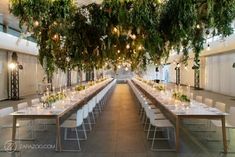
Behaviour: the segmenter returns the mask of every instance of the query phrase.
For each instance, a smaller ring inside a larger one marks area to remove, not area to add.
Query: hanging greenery
[[[19,17],[21,29],[28,32],[32,32],[39,46],[39,60],[46,70],[48,75],[52,75],[55,67],[65,70],[69,68],[77,67],[81,69],[91,70],[94,68],[100,68],[107,64],[112,64],[115,70],[120,64],[130,64],[133,70],[139,67],[145,67],[146,64],[150,63],[160,64],[168,58],[170,51],[175,50],[179,53],[183,52],[185,64],[187,62],[189,50],[193,50],[195,54],[195,66],[199,67],[199,55],[203,48],[203,44],[208,36],[213,36],[218,35],[227,36],[234,32],[230,24],[235,19],[235,0],[166,0],[105,0],[99,5],[94,3],[87,6],[78,6],[71,0],[10,0],[11,3],[10,10],[15,16]]]

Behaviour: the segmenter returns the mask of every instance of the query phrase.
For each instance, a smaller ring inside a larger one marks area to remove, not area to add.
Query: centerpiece
[[[75,91],[81,91],[86,89],[86,86],[84,85],[78,85],[75,87]]]
[[[188,108],[190,105],[190,100],[187,95],[186,95],[179,91],[174,91],[172,95],[173,99],[176,100],[175,103],[177,101],[181,103],[178,103],[186,108]]]
[[[165,91],[165,86],[162,84],[158,84],[153,87],[160,91]]]
[[[43,107],[46,108],[50,108],[52,104],[58,101],[66,98],[67,97],[65,93],[63,92],[60,92],[56,93],[54,95],[54,93],[43,97],[42,99],[43,103]]]

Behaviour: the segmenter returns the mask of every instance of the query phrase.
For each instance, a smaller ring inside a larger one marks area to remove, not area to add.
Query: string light
[[[119,53],[120,53],[120,50],[116,51]]]
[[[198,23],[196,26],[197,29],[200,29],[200,25]]]
[[[121,67],[119,64],[118,66],[117,66],[119,70]]]
[[[125,69],[125,71],[128,71],[129,70],[127,66]]]
[[[128,43],[126,46],[127,49],[130,49],[130,45]]]
[[[118,30],[115,26],[113,30],[116,34],[118,31]]]
[[[39,22],[37,21],[35,21],[34,24],[35,27],[39,26]]]
[[[138,48],[138,50],[142,50],[142,46],[140,45]]]
[[[130,37],[134,40],[136,39],[136,35],[134,34]]]
[[[53,36],[53,40],[57,40],[58,38],[58,34],[56,34]]]

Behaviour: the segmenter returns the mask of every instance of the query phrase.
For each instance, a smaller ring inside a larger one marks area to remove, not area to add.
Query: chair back
[[[31,104],[34,105],[40,104],[40,99],[38,98],[33,99],[31,100]]]
[[[225,110],[226,104],[221,102],[216,102],[215,107],[220,110],[220,111],[225,112]]]
[[[235,107],[231,107],[229,113],[228,118],[227,116],[228,123],[234,127],[235,127]]]
[[[17,106],[18,110],[24,109],[28,107],[28,103],[26,102],[21,102],[23,103],[19,103]]]
[[[76,122],[77,126],[77,127],[81,125],[83,122],[83,109],[79,109],[77,112]]]
[[[208,98],[205,98],[204,102],[207,106],[212,107],[213,105],[213,100]]]
[[[201,104],[202,102],[202,98],[203,100],[202,96],[196,96],[196,101],[200,102]]]
[[[0,110],[0,118],[2,118],[9,115],[10,114],[14,112],[13,107],[9,107],[1,109]]]
[[[87,103],[86,105],[84,105],[82,109],[83,111],[83,119],[86,119],[87,118],[89,113],[89,108]]]

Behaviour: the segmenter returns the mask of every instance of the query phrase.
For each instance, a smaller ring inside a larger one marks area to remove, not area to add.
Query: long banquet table
[[[76,112],[77,109],[81,107],[93,97],[103,89],[110,83],[116,80],[110,79],[108,79],[88,88],[86,91],[81,91],[76,95],[80,97],[75,97],[75,98],[68,100],[64,100],[58,103],[57,104],[50,108],[34,107],[29,107],[25,109],[19,110],[11,114],[13,117],[12,142],[16,140],[16,128],[17,120],[20,119],[31,119],[29,120],[38,119],[54,119],[56,122],[56,149],[57,151],[61,151],[61,140],[60,125],[63,121],[65,119],[71,115],[71,113]]]
[[[225,120],[225,116],[229,114],[225,113],[224,113],[217,109],[212,107],[208,107],[207,105],[195,101],[191,101],[191,104],[189,108],[182,108],[180,109],[177,105],[172,103],[167,96],[167,93],[161,92],[158,91],[153,88],[145,83],[135,78],[132,80],[137,87],[156,105],[163,111],[163,113],[167,114],[170,119],[171,120],[172,120],[172,116],[175,124],[176,138],[176,151],[179,152],[180,144],[180,129],[181,121],[186,118],[191,119],[212,119],[221,120],[222,126],[222,133],[224,153],[227,153],[227,148],[228,150],[227,143],[226,135]]]

